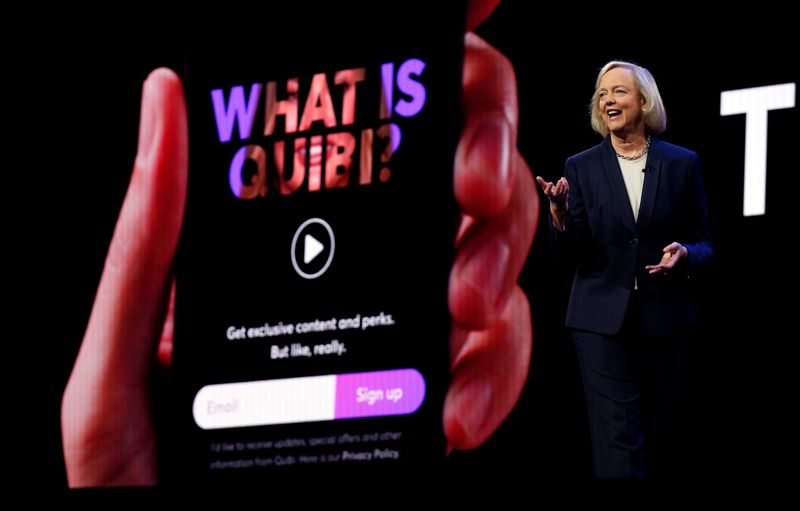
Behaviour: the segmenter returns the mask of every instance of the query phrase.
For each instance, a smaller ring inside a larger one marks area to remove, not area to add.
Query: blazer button
[[[638,244],[638,239],[637,237],[633,237],[629,242],[629,244],[633,246],[637,246]]]

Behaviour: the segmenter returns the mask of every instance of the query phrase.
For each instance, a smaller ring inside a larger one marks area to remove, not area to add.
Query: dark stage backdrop
[[[590,129],[587,108],[597,71],[609,59],[631,60],[650,68],[658,83],[670,118],[663,139],[697,151],[702,161],[717,257],[703,283],[701,326],[688,355],[688,397],[686,409],[687,476],[757,478],[795,442],[785,416],[790,385],[795,300],[790,298],[796,288],[795,215],[797,174],[798,106],[768,112],[766,213],[744,217],[745,115],[720,116],[720,94],[724,91],[799,82],[797,60],[783,14],[767,10],[759,19],[697,18],[689,11],[632,12],[620,6],[597,5],[592,12],[576,13],[564,6],[545,19],[529,1],[505,1],[478,32],[509,57],[517,73],[520,113],[519,148],[535,174],[554,180],[562,174],[565,158],[601,141]],[[36,224],[45,232],[50,253],[36,307],[49,313],[39,323],[52,347],[47,356],[52,361],[41,407],[43,430],[40,440],[46,487],[65,487],[59,428],[60,397],[84,331],[116,218],[126,190],[135,152],[141,83],[154,65],[180,66],[173,53],[164,51],[155,35],[141,48],[131,49],[130,40],[110,30],[88,36],[79,32],[38,60],[55,72],[36,82],[46,93],[40,103],[51,118],[38,148],[47,168],[35,171],[49,183],[46,220]],[[518,459],[532,477],[587,481],[591,475],[588,432],[575,354],[562,323],[572,270],[552,257],[546,238],[546,215],[542,213],[539,232],[520,280],[530,299],[534,324],[534,346],[529,379],[519,405],[490,441],[473,452],[454,454],[454,464],[474,473],[498,473]],[[765,36],[753,37],[755,24]]]

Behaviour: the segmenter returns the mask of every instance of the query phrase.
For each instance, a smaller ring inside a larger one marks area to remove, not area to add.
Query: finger
[[[453,338],[456,343],[451,348],[456,355],[452,364],[452,381],[445,401],[444,412],[444,428],[449,448],[470,449],[481,445],[505,419],[517,403],[528,374],[532,342],[532,333],[529,303],[523,291],[517,285],[499,321],[488,330],[468,332],[456,329]]]
[[[666,246],[663,250],[664,253],[673,253],[679,250],[680,244],[676,242],[673,242]]]
[[[503,210],[509,202],[515,180],[513,158],[517,137],[517,123],[518,115],[515,73],[508,59],[476,35],[471,33],[466,35],[466,42],[463,85],[463,98],[464,126],[456,153],[454,173],[454,185],[455,193],[463,211],[472,216],[483,217],[495,214]]]
[[[539,200],[530,171],[521,156],[516,155],[517,181],[513,196],[507,208],[501,214],[481,220],[475,220],[467,231],[463,233],[457,247],[457,254],[450,277],[449,292],[449,304],[453,320],[463,328],[480,329],[490,326],[505,308],[508,299],[516,283],[528,253],[536,230],[539,211]]]
[[[554,186],[555,185],[551,182],[546,181],[540,176],[536,176],[536,181],[540,186],[546,194],[550,188]]]
[[[476,27],[491,14],[498,4],[499,4],[500,0],[471,0],[467,5],[466,28],[468,31],[472,30]]]
[[[181,225],[185,199],[187,175],[187,136],[186,113],[181,82],[173,72],[161,68],[150,74],[143,88],[138,150],[128,191],[118,219],[85,335],[62,401],[62,429],[68,477],[71,486],[88,486],[112,484],[149,484],[155,482],[155,442],[146,394],[148,378],[160,333],[169,286],[169,275]]]

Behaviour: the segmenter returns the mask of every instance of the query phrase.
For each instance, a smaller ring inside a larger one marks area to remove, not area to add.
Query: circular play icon
[[[291,244],[291,255],[293,267],[300,276],[307,279],[313,279],[318,277],[326,271],[332,262],[335,248],[335,240],[333,232],[329,224],[320,218],[311,218],[302,223],[295,233]]]

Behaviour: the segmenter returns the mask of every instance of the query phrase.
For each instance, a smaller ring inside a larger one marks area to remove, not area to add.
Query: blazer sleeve
[[[713,249],[710,232],[706,199],[699,157],[693,152],[689,173],[689,187],[686,199],[687,203],[687,218],[689,222],[688,238],[680,242],[688,249],[688,256],[686,270],[690,274],[696,272],[706,265],[713,255]]]
[[[556,253],[561,257],[575,259],[580,252],[580,248],[586,241],[588,237],[588,223],[585,204],[578,176],[578,172],[574,157],[569,157],[566,162],[564,175],[569,184],[568,203],[568,210],[565,223],[565,228],[563,232],[557,230],[550,221],[550,229],[551,237]]]

